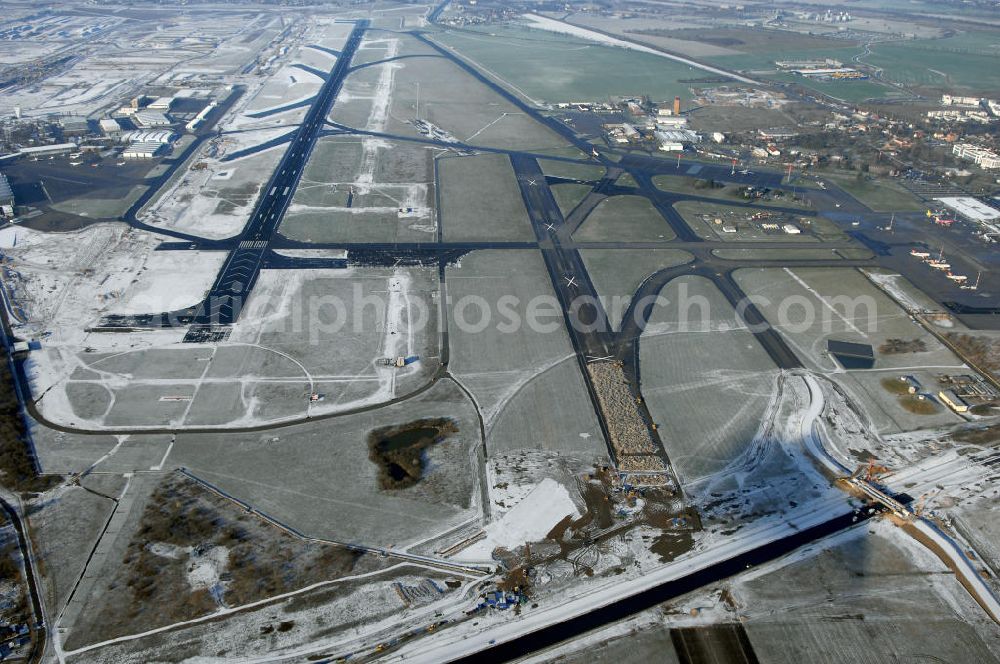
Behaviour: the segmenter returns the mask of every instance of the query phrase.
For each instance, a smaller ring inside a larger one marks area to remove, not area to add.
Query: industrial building
[[[700,135],[693,131],[685,129],[674,129],[672,130],[657,130],[654,134],[661,144],[681,145],[700,142]]]
[[[686,127],[688,122],[687,118],[680,116],[669,115],[671,116],[657,116],[655,121],[657,126],[660,128],[669,129],[682,129]]]
[[[774,128],[770,129],[759,129],[758,134],[762,140],[778,141],[791,139],[798,136],[798,132],[793,130]]]
[[[21,156],[46,156],[62,154],[67,154],[75,151],[79,149],[76,143],[69,142],[65,143],[50,144],[23,148],[19,149],[17,154]]]
[[[65,117],[60,119],[60,126],[64,136],[82,136],[88,134],[90,130],[89,124],[85,118],[75,117]]]
[[[868,74],[852,68],[846,67],[838,67],[836,68],[808,69],[792,70],[795,73],[804,77],[825,80],[833,79],[836,80],[863,80],[869,78]]]
[[[99,123],[102,133],[109,137],[116,138],[121,134],[122,130],[121,126],[114,118],[107,118],[99,121]]]
[[[217,102],[211,102],[204,108],[192,119],[185,125],[186,130],[193,131],[204,121],[205,117],[217,107]]]
[[[825,59],[803,60],[777,61],[774,63],[779,69],[795,71],[798,70],[811,70],[827,68],[840,68],[844,64],[838,60],[830,58]]]
[[[941,401],[950,408],[957,413],[966,413],[969,409],[968,403],[958,395],[951,389],[940,391],[938,395]]]
[[[146,108],[155,111],[169,111],[174,103],[174,97],[159,97],[150,103]]]
[[[162,153],[165,148],[165,144],[157,142],[135,142],[130,145],[123,151],[122,156],[125,159],[150,159],[155,157]]]
[[[162,112],[142,110],[135,113],[133,120],[138,127],[145,128],[169,126],[173,122]]]
[[[177,136],[172,130],[133,130],[121,134],[121,141],[125,143],[146,142],[164,144],[169,144],[176,140]]]
[[[994,221],[1000,218],[1000,210],[986,204],[973,197],[942,197],[934,199],[941,203],[969,220],[982,223]]]

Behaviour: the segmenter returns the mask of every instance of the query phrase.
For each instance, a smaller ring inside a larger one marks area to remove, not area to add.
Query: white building
[[[941,104],[945,106],[979,106],[982,100],[979,98],[948,95],[942,95]]]
[[[672,130],[657,130],[655,133],[656,138],[662,143],[680,144],[691,143],[696,143],[700,142],[700,137],[697,133],[690,130],[682,129],[674,129]]]
[[[992,118],[987,112],[980,110],[961,109],[963,110],[934,110],[926,112],[928,119],[962,123],[969,122],[976,122],[985,124],[990,122]]]
[[[121,141],[128,143],[140,143],[144,142],[164,144],[168,144],[173,142],[177,136],[173,131],[167,130],[132,130],[121,135]]]
[[[70,153],[78,150],[77,143],[67,142],[69,143],[52,144],[29,147],[19,149],[18,154],[24,156],[43,156]]]
[[[656,125],[661,128],[669,128],[680,129],[687,126],[687,118],[680,116],[657,116],[656,121]]]
[[[99,121],[100,126],[102,131],[105,135],[114,137],[120,135],[122,130],[120,124],[115,119],[107,118]]]
[[[983,223],[1000,219],[1000,210],[988,205],[973,197],[943,197],[935,199],[961,215],[971,220]]]
[[[953,147],[953,154],[958,157],[975,163],[983,169],[996,169],[1000,168],[1000,155],[986,148],[972,144],[966,143],[956,143]]]
[[[721,132],[713,132],[711,136],[712,140],[716,143],[720,144],[725,142],[725,135]]]

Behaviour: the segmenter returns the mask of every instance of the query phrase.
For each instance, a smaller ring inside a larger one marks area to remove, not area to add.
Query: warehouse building
[[[165,112],[170,110],[174,103],[174,97],[159,97],[150,103],[146,108],[155,111],[161,111]]]
[[[122,142],[126,143],[143,142],[158,143],[166,145],[172,143],[177,138],[177,134],[170,130],[164,130],[134,130],[126,132],[121,135]]]
[[[85,118],[69,116],[60,119],[60,125],[63,135],[67,137],[76,136],[82,136],[88,134],[90,130],[89,124]]]
[[[122,156],[125,159],[150,159],[155,157],[162,153],[165,149],[165,144],[157,142],[148,141],[146,142],[136,142],[131,144],[123,151]]]
[[[133,120],[137,126],[142,128],[161,127],[168,126],[173,123],[164,113],[155,111],[148,111],[144,110],[138,112],[133,116]]]
[[[121,135],[122,129],[120,124],[114,118],[107,118],[99,121],[100,128],[103,134],[110,137],[115,138]]]
[[[957,413],[964,413],[968,411],[969,407],[967,402],[956,394],[954,391],[949,389],[941,391],[938,395],[942,402]]]
[[[51,144],[21,148],[17,154],[21,156],[34,157],[66,154],[79,150],[77,143],[68,142],[66,143]]]
[[[946,206],[969,220],[981,223],[991,222],[1000,219],[1000,210],[988,205],[973,197],[965,196],[967,197],[942,197],[934,199]]]

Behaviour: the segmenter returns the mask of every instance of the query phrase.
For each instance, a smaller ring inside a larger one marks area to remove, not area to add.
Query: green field
[[[739,55],[712,56],[704,59],[728,69],[745,71],[764,70],[776,70],[775,60],[808,60],[826,58],[831,58],[846,62],[861,51],[858,47],[841,45],[822,49],[764,51]]]
[[[887,79],[906,85],[946,88],[958,88],[985,93],[994,93],[1000,90],[1000,34],[989,32],[975,32],[938,40],[919,40],[875,45],[871,56],[866,61],[885,70]]]
[[[544,174],[550,176],[588,181],[601,179],[604,176],[606,169],[599,164],[585,163],[576,163],[544,159],[540,159],[539,164]]]
[[[590,185],[577,184],[573,183],[562,183],[552,185],[550,189],[564,217],[568,216],[573,209],[589,194],[592,188]]]
[[[775,60],[803,60],[823,58],[832,58],[848,64],[861,50],[856,46],[848,47],[839,46],[812,50],[764,51],[735,56],[717,56],[705,59],[728,69],[746,71],[775,71],[765,77],[777,81],[794,83],[806,88],[847,101],[859,101],[865,99],[897,96],[901,94],[888,86],[872,80],[836,80],[824,81],[811,79],[791,73],[776,71]]]
[[[672,38],[705,43],[747,53],[772,55],[800,51],[817,53],[843,48],[845,41],[786,30],[776,30],[733,28],[687,28],[679,30],[640,32],[638,34],[656,34]]]
[[[600,202],[574,234],[573,239],[578,242],[632,241],[669,241],[676,237],[669,225],[648,199],[640,196],[622,195],[608,198]]]
[[[917,211],[925,209],[925,205],[914,195],[895,183],[887,180],[865,179],[859,179],[855,174],[847,173],[824,173],[822,178],[831,181],[869,207],[874,210],[883,212],[902,211]]]
[[[690,95],[688,86],[678,81],[704,76],[704,72],[656,55],[600,45],[593,42],[525,27],[491,25],[488,31],[467,29],[446,31],[432,36],[435,40],[455,50],[501,78],[516,92],[535,100],[550,102],[561,102],[606,99],[610,96],[647,95],[659,99]]]
[[[740,185],[732,183],[715,182],[724,186],[709,187],[704,184],[704,180],[695,177],[684,175],[678,175],[660,174],[653,177],[653,184],[660,190],[670,192],[717,199],[722,203],[729,201],[747,201],[740,191]],[[772,206],[807,209],[811,206],[801,197],[806,193],[801,190],[807,188],[796,183],[795,190],[790,192],[776,189],[766,198],[756,199],[747,202],[752,202],[759,206]]]

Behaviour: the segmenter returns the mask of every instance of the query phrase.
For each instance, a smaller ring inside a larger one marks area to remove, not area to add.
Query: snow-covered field
[[[716,74],[720,74],[751,85],[756,85],[755,81],[680,56],[672,55],[656,49],[631,42],[586,28],[574,25],[536,14],[524,14],[523,18],[533,27],[553,32],[570,35],[612,46],[648,53],[676,61]]]
[[[109,308],[110,313],[125,314],[138,314],[178,310],[199,304],[212,285],[227,256],[227,252],[177,251],[153,251],[143,266],[143,272],[119,300]]]

